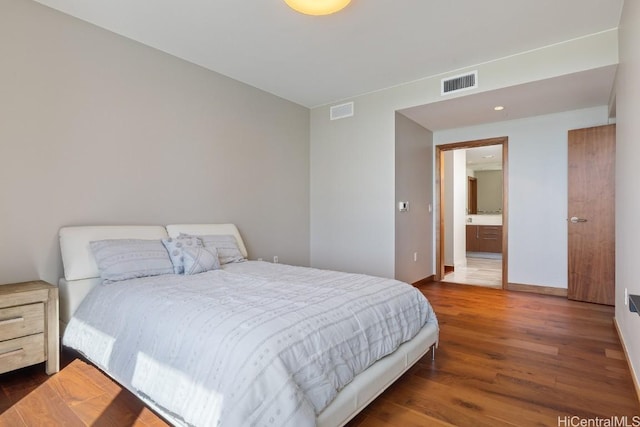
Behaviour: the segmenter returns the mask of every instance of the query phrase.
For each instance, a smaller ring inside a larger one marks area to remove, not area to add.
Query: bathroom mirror
[[[466,149],[467,185],[467,212],[470,214],[490,214],[494,215],[502,213],[502,203],[503,190],[502,173],[502,145],[491,146]]]

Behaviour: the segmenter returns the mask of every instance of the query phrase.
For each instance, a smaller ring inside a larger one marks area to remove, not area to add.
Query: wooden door
[[[468,176],[468,184],[467,186],[468,190],[468,214],[477,214],[477,178]]]
[[[614,214],[615,152],[615,124],[568,131],[568,160],[569,164],[568,189],[568,299],[611,305],[614,305],[615,291],[615,222]]]

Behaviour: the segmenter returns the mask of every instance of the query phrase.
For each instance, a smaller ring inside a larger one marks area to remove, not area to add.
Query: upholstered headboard
[[[151,240],[177,236],[181,233],[199,235],[234,235],[238,241],[238,245],[243,255],[247,258],[247,249],[235,224],[174,224],[165,226],[80,226],[64,227],[60,229],[59,234],[61,252],[64,269],[64,278],[59,279],[60,313],[61,328],[63,329],[81,302],[93,287],[101,283],[99,270],[90,247],[90,241],[110,239],[146,239]]]

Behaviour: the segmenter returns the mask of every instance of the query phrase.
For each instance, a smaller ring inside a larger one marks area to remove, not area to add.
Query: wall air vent
[[[354,115],[354,103],[352,102],[342,104],[333,106],[330,109],[330,120],[335,120],[350,117]]]
[[[472,89],[478,87],[478,74],[477,70],[472,72],[461,75],[445,78],[441,80],[441,95],[444,95],[466,90]]]

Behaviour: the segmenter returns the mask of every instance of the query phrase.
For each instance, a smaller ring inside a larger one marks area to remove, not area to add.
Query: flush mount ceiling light
[[[504,110],[505,107],[503,106],[497,105],[499,106],[495,106],[494,109],[496,111],[500,111]]]
[[[350,2],[352,0],[285,0],[288,6],[301,13],[309,15],[328,15],[339,11],[346,7]]]

